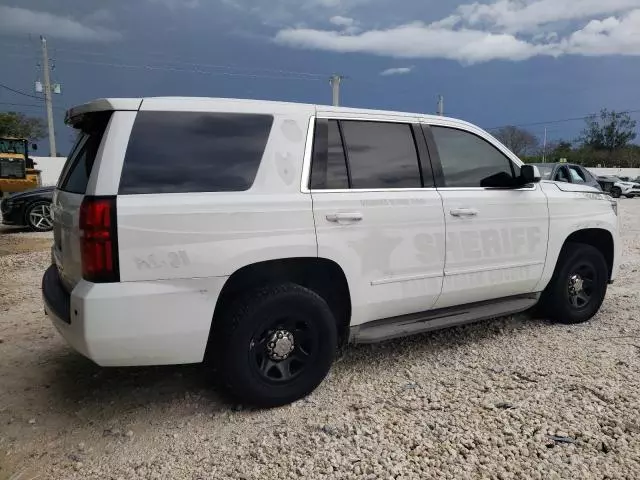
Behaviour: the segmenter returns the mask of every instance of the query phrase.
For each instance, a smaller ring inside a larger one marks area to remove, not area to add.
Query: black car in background
[[[0,203],[0,211],[2,215],[2,223],[6,225],[19,226],[28,226],[31,230],[42,232],[52,230],[53,224],[51,214],[51,205],[55,186],[32,189],[7,196]]]
[[[543,180],[548,180],[587,185],[592,186],[600,190],[603,190],[597,179],[584,167],[580,165],[567,163],[535,163],[531,165],[537,166]]]

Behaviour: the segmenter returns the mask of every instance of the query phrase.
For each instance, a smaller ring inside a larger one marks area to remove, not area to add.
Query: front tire
[[[51,215],[51,202],[39,201],[28,206],[25,215],[27,225],[32,231],[39,232],[46,232],[52,230],[53,226],[53,221]]]
[[[622,194],[622,192],[620,188],[618,187],[612,187],[610,191],[612,197],[615,198],[620,198]]]
[[[576,243],[568,243],[562,250],[553,276],[549,284],[543,293],[540,302],[540,310],[549,318],[559,323],[568,324],[576,324],[585,322],[592,318],[598,311],[604,299],[607,290],[609,274],[607,263],[602,253],[591,245]]]
[[[324,379],[330,368],[337,350],[337,328],[335,319],[326,301],[314,292],[296,284],[283,284],[263,288],[252,292],[239,299],[230,309],[224,309],[214,334],[212,345],[216,350],[214,357],[217,362],[217,369],[222,381],[232,395],[243,404],[250,404],[262,407],[274,407],[290,403],[311,393]]]

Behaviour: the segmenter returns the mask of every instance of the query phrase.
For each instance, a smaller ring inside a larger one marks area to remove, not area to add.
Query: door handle
[[[330,222],[341,224],[350,223],[355,223],[361,221],[363,218],[362,214],[358,212],[354,212],[350,213],[343,213],[327,214],[326,219]]]
[[[479,212],[475,209],[467,208],[458,208],[454,209],[451,209],[450,212],[451,215],[457,217],[470,217],[477,216]]]

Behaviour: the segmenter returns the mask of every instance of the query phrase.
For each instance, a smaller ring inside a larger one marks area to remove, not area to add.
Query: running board
[[[483,320],[522,312],[534,306],[538,301],[541,294],[537,293],[510,297],[494,300],[469,304],[378,320],[355,326],[350,328],[350,343],[373,343],[406,336],[475,322]]]

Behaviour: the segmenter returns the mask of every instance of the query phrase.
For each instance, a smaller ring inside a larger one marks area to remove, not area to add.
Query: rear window
[[[118,194],[136,194],[243,191],[252,187],[266,146],[274,118],[269,115],[186,112],[138,112],[125,157]]]
[[[113,112],[101,112],[88,114],[73,120],[73,126],[77,133],[76,140],[71,150],[66,163],[61,173],[57,187],[59,189],[66,192],[81,194],[85,194],[87,186],[100,144],[112,113]]]

